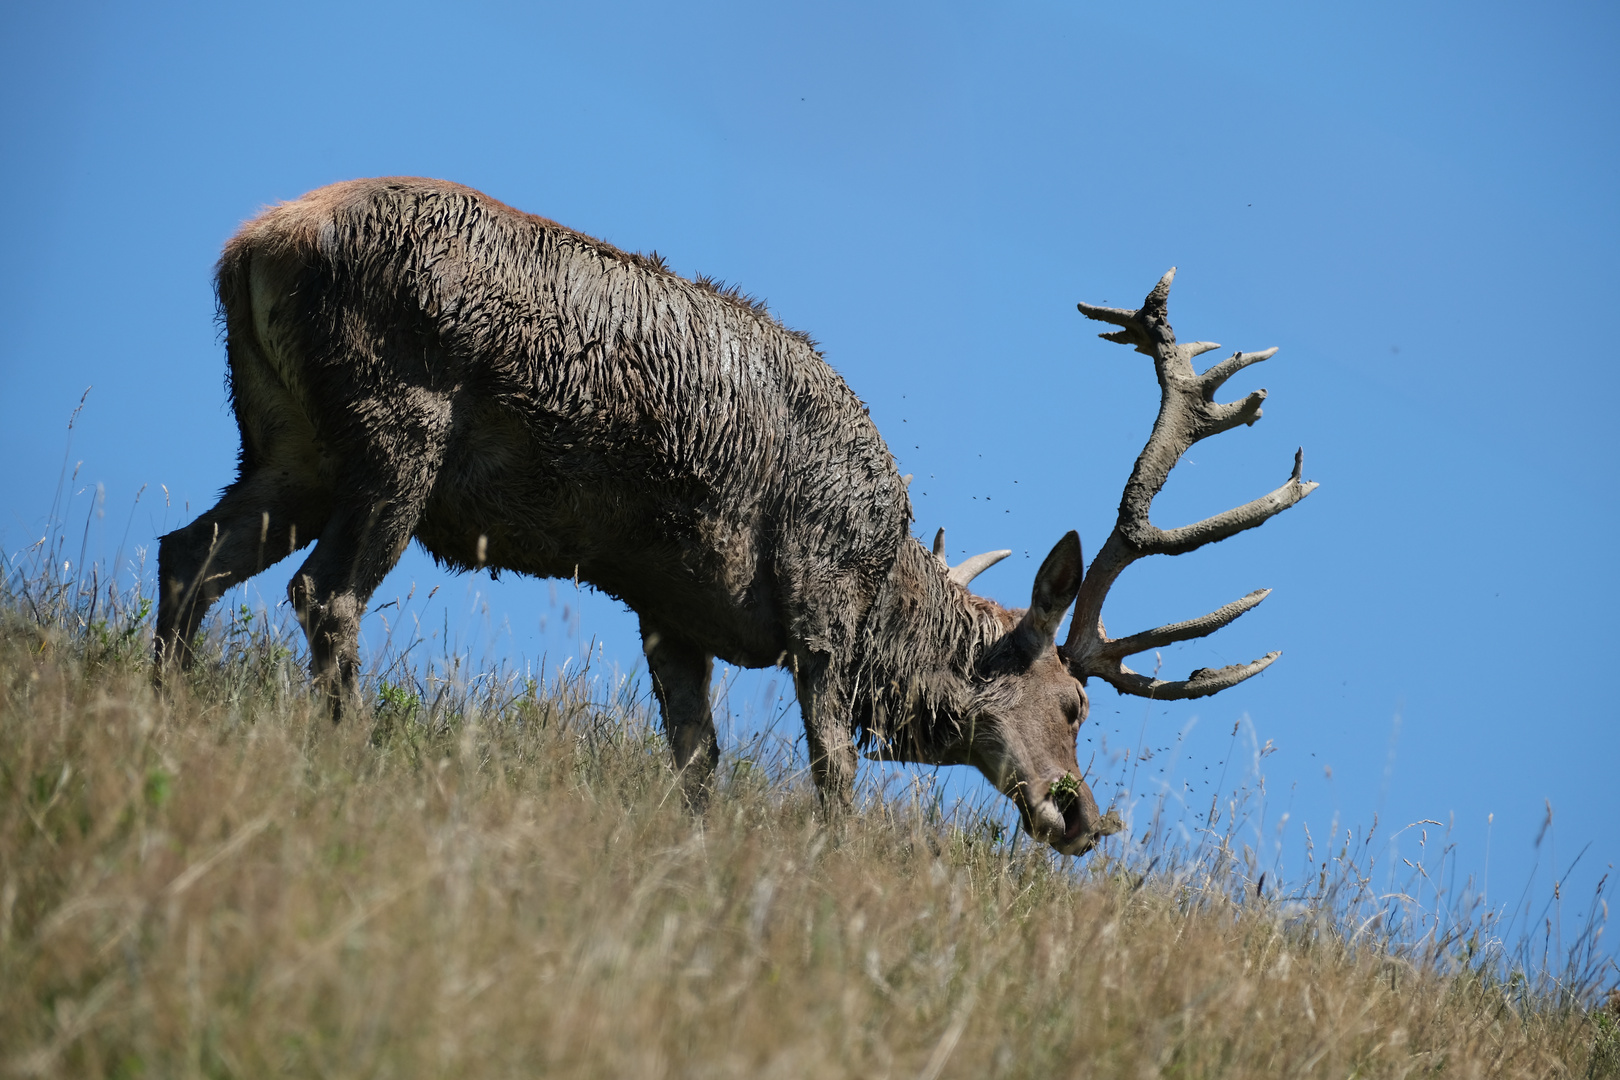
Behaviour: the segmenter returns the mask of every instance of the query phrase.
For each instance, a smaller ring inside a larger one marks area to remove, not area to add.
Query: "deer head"
[[[1264,670],[1281,654],[1274,651],[1250,663],[1195,671],[1185,680],[1167,681],[1134,672],[1123,663],[1127,656],[1210,634],[1259,604],[1270,592],[1261,589],[1204,616],[1116,639],[1106,636],[1100,612],[1109,589],[1125,568],[1146,555],[1183,553],[1255,527],[1301,500],[1318,485],[1301,480],[1302,451],[1296,453],[1290,480],[1270,494],[1197,523],[1165,531],[1150,523],[1150,505],[1183,453],[1196,441],[1260,418],[1265,389],[1232,403],[1215,403],[1213,394],[1236,372],[1277,352],[1237,353],[1199,374],[1190,359],[1220,346],[1205,341],[1178,345],[1166,312],[1174,269],[1165,274],[1136,311],[1079,304],[1084,315],[1122,328],[1100,336],[1152,356],[1161,389],[1161,406],[1155,425],[1125,487],[1115,527],[1085,573],[1078,536],[1069,532],[1049,554],[1037,575],[1030,608],[982,662],[974,728],[962,759],[976,766],[1016,803],[1025,831],[1066,854],[1084,854],[1100,838],[1124,827],[1113,809],[1103,816],[1080,772],[1075,754],[1076,736],[1090,706],[1084,687],[1089,677],[1101,677],[1121,693],[1160,700],[1202,697],[1224,690]],[[1004,551],[975,556],[948,572],[961,585],[1009,553]],[[1066,642],[1055,647],[1055,632],[1072,600],[1076,607]],[[933,552],[944,563],[942,529]]]

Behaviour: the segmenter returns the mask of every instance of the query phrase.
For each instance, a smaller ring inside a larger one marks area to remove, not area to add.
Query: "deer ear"
[[[1083,556],[1078,534],[1071,530],[1058,542],[1045,559],[1037,573],[1032,592],[1031,606],[1014,632],[1018,636],[1021,649],[1032,658],[1053,645],[1056,632],[1064,614],[1077,596],[1083,576]]]

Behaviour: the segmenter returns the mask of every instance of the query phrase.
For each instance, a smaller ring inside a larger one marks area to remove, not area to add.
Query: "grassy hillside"
[[[1475,924],[1403,939],[1391,913],[1365,923],[1348,854],[1329,860],[1307,893],[1280,898],[1256,888],[1226,844],[1066,863],[1007,840],[969,810],[946,817],[900,794],[869,791],[862,811],[829,827],[793,763],[769,756],[726,759],[723,788],[701,822],[683,813],[645,697],[583,676],[548,687],[496,679],[379,689],[376,717],[335,730],[314,718],[293,658],[277,635],[243,624],[215,628],[212,657],[189,683],[160,698],[147,686],[145,610],[131,601],[91,610],[84,596],[11,579],[0,602],[0,1074],[20,1076],[626,1077],[1620,1076],[1617,1022],[1587,983],[1497,975]]]

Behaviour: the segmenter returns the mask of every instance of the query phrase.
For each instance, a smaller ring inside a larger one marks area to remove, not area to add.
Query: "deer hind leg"
[[[155,680],[161,683],[165,670],[174,664],[187,669],[193,660],[192,641],[208,610],[227,589],[259,573],[315,539],[329,512],[330,498],[319,486],[287,469],[265,467],[248,470],[228,488],[218,503],[190,524],[160,538],[158,561],[158,612],[155,639]]]
[[[386,430],[343,459],[347,462],[332,495],[332,511],[310,556],[289,583],[288,594],[309,642],[313,684],[328,698],[334,722],[358,704],[358,635],[361,617],[373,591],[396,564],[416,529],[442,461],[449,418],[449,408],[388,409]]]
[[[154,679],[161,682],[166,667],[191,665],[193,637],[212,604],[230,587],[253,576],[315,540],[326,523],[331,508],[330,479],[324,476],[316,433],[297,397],[282,383],[254,336],[233,324],[227,340],[233,403],[242,441],[242,463],[237,480],[228,487],[217,504],[192,523],[161,538]]]
[[[641,633],[654,688],[686,804],[695,813],[700,813],[707,804],[712,777],[719,758],[718,739],[713,721],[709,693],[713,663],[713,656],[642,619]]]

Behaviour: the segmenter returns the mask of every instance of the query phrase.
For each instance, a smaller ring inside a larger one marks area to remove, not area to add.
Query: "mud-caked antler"
[[[1237,371],[1273,356],[1277,349],[1235,354],[1199,374],[1192,368],[1191,358],[1220,347],[1207,341],[1178,344],[1167,316],[1167,300],[1175,268],[1163,276],[1137,311],[1078,304],[1085,317],[1122,327],[1099,336],[1153,357],[1161,391],[1161,406],[1151,434],[1124,489],[1116,525],[1089,568],[1079,593],[1068,638],[1060,651],[1077,678],[1100,677],[1123,693],[1159,699],[1195,698],[1216,693],[1261,672],[1281,654],[1275,651],[1249,663],[1195,671],[1184,681],[1166,681],[1136,673],[1122,663],[1127,656],[1212,633],[1259,604],[1271,590],[1259,589],[1202,617],[1115,639],[1106,637],[1100,611],[1110,587],[1125,568],[1142,557],[1155,554],[1181,554],[1257,526],[1301,500],[1319,485],[1301,480],[1302,450],[1296,453],[1292,475],[1285,484],[1265,496],[1196,523],[1165,531],[1150,523],[1151,504],[1182,454],[1199,440],[1259,419],[1266,391],[1261,389],[1234,403],[1215,403],[1213,394]]]

